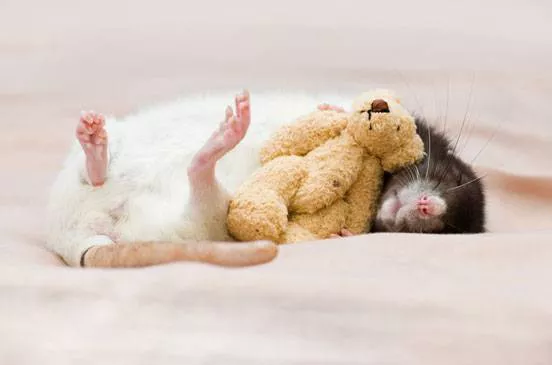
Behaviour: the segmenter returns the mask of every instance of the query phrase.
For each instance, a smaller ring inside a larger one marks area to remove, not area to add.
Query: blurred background
[[[392,87],[400,93],[409,107],[430,117],[449,115],[451,131],[468,110],[470,121],[485,120],[486,125],[470,135],[467,155],[471,159],[491,137],[497,125],[517,132],[517,126],[507,123],[531,118],[538,125],[552,119],[552,112],[544,108],[521,108],[521,103],[546,105],[552,96],[552,38],[549,23],[552,7],[545,1],[502,1],[496,0],[451,2],[435,0],[409,1],[366,1],[343,0],[338,2],[301,0],[262,1],[248,0],[220,1],[187,1],[169,0],[147,1],[113,0],[78,1],[62,0],[40,1],[1,0],[0,5],[0,142],[1,179],[11,188],[0,191],[0,198],[13,204],[9,215],[22,229],[31,215],[26,209],[43,209],[50,183],[73,137],[74,124],[80,111],[92,109],[120,116],[146,106],[193,92],[242,89],[321,90],[356,92],[375,87]],[[535,175],[543,170],[527,163],[542,153],[542,145],[527,144],[527,154],[508,156],[509,169]],[[497,160],[507,154],[509,141],[502,147],[499,137],[478,158],[479,162],[491,161],[497,167]],[[43,228],[42,221],[35,221],[40,233]],[[13,158],[15,151],[25,162]],[[27,179],[13,179],[24,173]]]
[[[378,1],[344,0],[338,2],[305,0],[258,1],[252,0],[216,1],[185,1],[169,0],[147,1],[113,0],[75,1],[66,0],[36,1],[2,0],[0,4],[0,64],[2,109],[9,108],[18,113],[3,116],[3,122],[16,114],[18,121],[36,116],[35,112],[14,109],[26,98],[38,99],[43,112],[59,112],[59,108],[75,109],[85,105],[120,112],[183,92],[226,87],[310,87],[349,88],[353,85],[363,87],[382,81],[394,81],[396,69],[407,74],[411,84],[424,74],[426,81],[445,81],[456,74],[478,72],[480,77],[511,79],[515,70],[524,72],[524,80],[515,80],[523,85],[544,77],[541,70],[549,68],[551,55],[549,26],[550,8],[544,0],[523,1],[471,0],[456,2],[433,0],[409,1]]]

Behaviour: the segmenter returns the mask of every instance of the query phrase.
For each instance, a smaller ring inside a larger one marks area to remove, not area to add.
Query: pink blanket
[[[168,0],[151,2],[56,0],[31,4],[12,1],[0,2],[0,178],[0,364],[173,364],[552,364],[552,296],[549,291],[552,274],[552,32],[552,5],[543,1],[521,2],[468,0],[454,3],[435,0],[379,2],[345,0],[327,5],[314,1],[258,2],[251,0],[187,2]],[[46,194],[73,137],[73,127],[82,108],[120,115],[188,92],[222,89],[238,90],[245,86],[251,89],[361,90],[377,86],[392,87],[405,97],[405,103],[431,117],[440,118],[455,137],[467,115],[459,144],[463,156],[476,164],[488,188],[489,234],[472,236],[374,235],[283,247],[279,258],[269,265],[241,270],[229,270],[194,264],[180,264],[137,270],[106,271],[69,269],[44,248]]]

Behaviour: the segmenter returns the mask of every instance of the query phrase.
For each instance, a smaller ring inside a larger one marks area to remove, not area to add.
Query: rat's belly
[[[116,219],[114,227],[115,234],[119,241],[179,241],[177,232],[180,225],[187,220],[186,211],[189,195],[189,185],[184,170],[178,173],[174,172],[163,174],[147,182],[136,184],[125,200],[117,210]]]
[[[181,240],[177,233],[179,226],[185,219],[185,211],[186,201],[178,199],[173,200],[151,194],[144,194],[125,202],[124,213],[117,221],[114,228],[118,240],[122,242],[127,241],[131,242],[142,241],[169,241],[173,242]]]

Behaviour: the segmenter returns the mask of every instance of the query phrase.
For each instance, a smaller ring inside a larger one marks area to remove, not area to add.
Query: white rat
[[[177,261],[197,261],[229,266],[244,266],[268,262],[277,255],[276,246],[270,242],[235,243],[227,233],[225,222],[231,192],[260,165],[258,152],[262,143],[280,126],[311,110],[316,99],[297,94],[292,98],[276,94],[261,96],[256,104],[259,112],[250,128],[251,113],[249,92],[243,92],[235,97],[235,114],[232,107],[227,107],[225,113],[214,111],[213,102],[220,99],[221,107],[224,100],[219,97],[190,99],[163,106],[118,120],[104,117],[100,113],[88,112],[82,114],[76,130],[77,141],[53,187],[49,206],[50,226],[48,246],[72,266],[119,267],[137,267]],[[248,131],[254,136],[242,142]]]

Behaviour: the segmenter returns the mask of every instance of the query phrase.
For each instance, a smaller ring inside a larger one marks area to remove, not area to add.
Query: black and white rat
[[[457,153],[457,142],[453,143],[446,135],[427,123],[426,119],[419,117],[415,118],[418,133],[423,140],[426,155],[421,161],[414,165],[386,175],[373,232],[453,233],[481,233],[485,231],[485,193],[481,178],[477,176],[472,167],[461,159]]]
[[[132,267],[179,261],[197,261],[229,266],[244,266],[268,262],[278,255],[276,246],[270,242],[236,243],[215,242],[232,240],[226,230],[225,220],[231,193],[259,167],[259,151],[264,141],[283,124],[311,111],[320,100],[329,99],[345,104],[349,98],[339,95],[319,95],[267,93],[256,95],[253,122],[249,92],[235,96],[234,107],[220,108],[231,99],[231,95],[196,96],[155,107],[121,119],[105,118],[99,113],[84,112],[77,124],[77,140],[53,186],[49,208],[49,234],[47,245],[71,266]],[[418,164],[419,175],[416,181],[411,168],[391,175],[385,184],[382,202],[375,229],[386,231],[434,232],[439,231],[477,232],[483,229],[483,195],[471,169],[456,158],[445,138],[418,121],[421,137],[429,130],[427,163]],[[413,204],[424,191],[428,201],[422,206]],[[429,165],[428,179],[434,186],[423,179]]]

